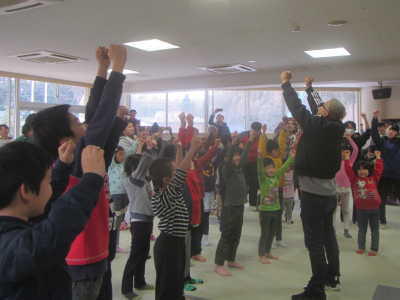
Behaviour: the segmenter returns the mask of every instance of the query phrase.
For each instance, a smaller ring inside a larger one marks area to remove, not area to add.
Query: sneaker
[[[277,248],[287,248],[288,246],[285,242],[281,241],[276,241],[276,243],[275,243]]]
[[[349,230],[345,229],[347,230],[344,230],[344,237],[347,238],[352,238],[351,233],[350,235]]]
[[[327,290],[338,291],[342,290],[341,289],[341,284],[338,276],[336,276],[326,282],[326,286],[325,284]]]
[[[131,293],[123,294],[123,295],[126,299],[131,300],[137,300],[141,299],[141,296],[137,294],[134,292],[129,292]]]
[[[184,287],[184,291],[189,292],[196,291],[197,289],[198,288],[193,285],[188,283],[185,283]]]
[[[319,294],[314,294],[307,290],[304,291],[304,292],[292,296],[292,300],[327,300],[326,295],[324,292]]]
[[[191,278],[185,281],[188,284],[196,285],[197,284],[204,284],[204,280],[197,278]]]
[[[365,250],[360,249],[356,251],[357,254],[362,255],[365,253]]]
[[[129,229],[130,226],[124,221],[123,221],[120,226],[120,231],[124,231]]]
[[[129,251],[125,249],[118,247],[117,246],[116,252],[119,253],[125,253],[123,254],[129,253]]]
[[[155,235],[152,234],[150,237],[150,241],[155,241],[156,239]]]
[[[378,254],[378,252],[370,250],[372,251],[368,252],[368,256],[377,256]]]

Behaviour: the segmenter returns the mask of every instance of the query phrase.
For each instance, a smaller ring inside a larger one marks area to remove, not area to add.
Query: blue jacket
[[[15,300],[68,300],[72,298],[70,277],[65,270],[65,258],[74,239],[83,229],[96,203],[97,197],[92,196],[98,194],[103,185],[103,179],[95,174],[85,174],[79,184],[52,203],[52,207],[47,217],[34,224],[12,217],[0,217],[0,299]]]

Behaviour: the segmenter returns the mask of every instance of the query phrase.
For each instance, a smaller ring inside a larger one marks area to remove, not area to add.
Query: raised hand
[[[117,117],[122,118],[120,119],[126,120],[129,113],[129,111],[127,107],[125,106],[120,106],[117,111]]]
[[[69,139],[69,140],[63,143],[58,149],[59,160],[66,164],[71,164],[74,160],[74,153],[76,145],[72,139]]]
[[[381,159],[381,151],[377,150],[376,150],[374,152],[376,159]]]
[[[109,49],[108,50],[108,54],[112,63],[112,67],[113,71],[119,72],[122,73],[126,63],[127,57],[127,50],[125,46],[121,45],[110,45]]]
[[[106,173],[104,157],[104,152],[100,147],[92,145],[86,146],[83,151],[81,157],[83,174],[84,173],[93,173],[101,176],[104,177]]]
[[[290,82],[291,78],[292,78],[292,74],[291,71],[285,71],[280,74],[281,83],[283,84],[289,82]]]
[[[305,77],[305,84],[307,88],[313,87],[312,86],[313,82],[314,82],[314,78],[309,76]]]
[[[349,160],[351,155],[351,151],[349,150],[344,150],[343,152],[344,158],[345,160]]]
[[[96,49],[96,59],[98,62],[99,66],[105,67],[107,70],[110,65],[110,58],[108,54],[108,49],[105,47],[104,47],[101,46]]]

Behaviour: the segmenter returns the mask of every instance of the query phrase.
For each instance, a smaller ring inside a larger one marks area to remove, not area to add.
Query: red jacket
[[[105,188],[103,187],[99,195],[93,195],[93,197],[99,197],[98,201],[84,229],[76,238],[72,244],[66,259],[67,264],[71,266],[92,264],[103,260],[107,258],[109,254],[109,228],[108,224],[109,214],[109,202],[106,196]],[[66,190],[68,191],[78,183],[80,179],[72,176],[70,178],[69,185]]]
[[[355,205],[357,209],[366,210],[372,210],[379,209],[381,202],[381,198],[378,191],[378,184],[383,172],[383,163],[382,159],[377,159],[375,163],[375,170],[373,176],[365,177],[360,177],[356,175],[352,168],[349,160],[345,160],[345,169],[351,183]]]
[[[259,137],[257,137],[254,142],[251,146],[249,150],[248,157],[248,162],[255,162],[257,161],[258,153]],[[246,136],[241,139],[241,143],[247,144],[249,142],[249,138],[250,137]]]
[[[184,128],[181,127],[179,130],[178,137],[180,142],[181,142],[183,149],[187,150],[190,146],[191,141],[194,135],[194,134],[198,132],[198,129],[194,127],[190,127]]]
[[[202,212],[201,207],[204,196],[204,180],[202,172],[205,167],[206,167],[208,162],[213,158],[216,153],[218,148],[216,146],[212,146],[205,154],[196,160],[194,160],[194,169],[189,170],[187,174],[186,182],[188,186],[192,199],[192,225],[200,225]]]

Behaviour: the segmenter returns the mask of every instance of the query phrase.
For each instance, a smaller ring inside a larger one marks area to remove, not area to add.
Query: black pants
[[[260,211],[259,219],[260,223],[261,230],[261,234],[259,242],[259,250],[258,252],[260,257],[265,255],[270,254],[271,250],[272,243],[282,219],[281,218],[281,211]]]
[[[234,262],[236,258],[236,254],[240,241],[242,231],[244,208],[244,204],[239,206],[229,206],[223,207],[222,211],[221,220],[221,236],[217,246],[215,260],[215,264],[220,266],[224,265],[225,261]]]
[[[118,238],[118,230],[112,230],[111,232],[110,230],[109,247],[109,255],[107,263],[107,269],[104,275],[101,288],[100,293],[97,299],[98,300],[112,300],[113,296],[112,289],[112,273],[111,264],[116,255],[116,251]]]
[[[400,195],[400,180],[389,178],[383,177],[380,181],[378,187],[379,192],[382,200],[380,208],[380,222],[381,224],[385,224],[387,223],[386,214],[386,204],[389,197],[391,196],[395,199],[399,199]]]
[[[200,255],[202,251],[201,240],[202,242],[203,231],[202,224],[199,224],[201,225],[195,227],[191,227],[191,254],[192,258],[194,256]]]
[[[248,187],[249,201],[250,206],[256,206],[257,204],[257,192],[259,187],[258,184],[257,167],[257,163],[255,162],[248,162],[244,170],[246,182]]]
[[[183,290],[184,286],[185,251],[185,237],[176,237],[162,233],[161,233],[157,239],[154,246],[154,258],[156,273],[156,300],[184,300]]]
[[[153,222],[132,222],[130,227],[131,233],[131,248],[129,257],[125,266],[122,282],[122,289],[121,287],[122,294],[127,294],[133,292],[133,280],[135,288],[140,288],[146,285],[145,276],[145,266],[147,258],[149,254],[150,246],[150,239],[153,229]]]
[[[209,235],[209,224],[210,212],[203,212],[202,221],[202,231],[203,235]]]
[[[380,213],[378,209],[376,210],[357,210],[358,220],[358,225],[359,229],[358,234],[358,248],[361,250],[365,250],[366,246],[366,237],[368,226],[370,226],[371,234],[371,250],[378,252],[379,248],[379,215]]]
[[[336,196],[322,196],[309,193],[303,191],[300,193],[301,207],[301,216],[305,239],[305,245],[309,252],[312,270],[312,277],[308,285],[308,289],[317,293],[324,292],[324,287],[327,281],[335,276],[340,276],[339,257],[339,250],[333,223],[333,214],[337,205],[337,200]]]

